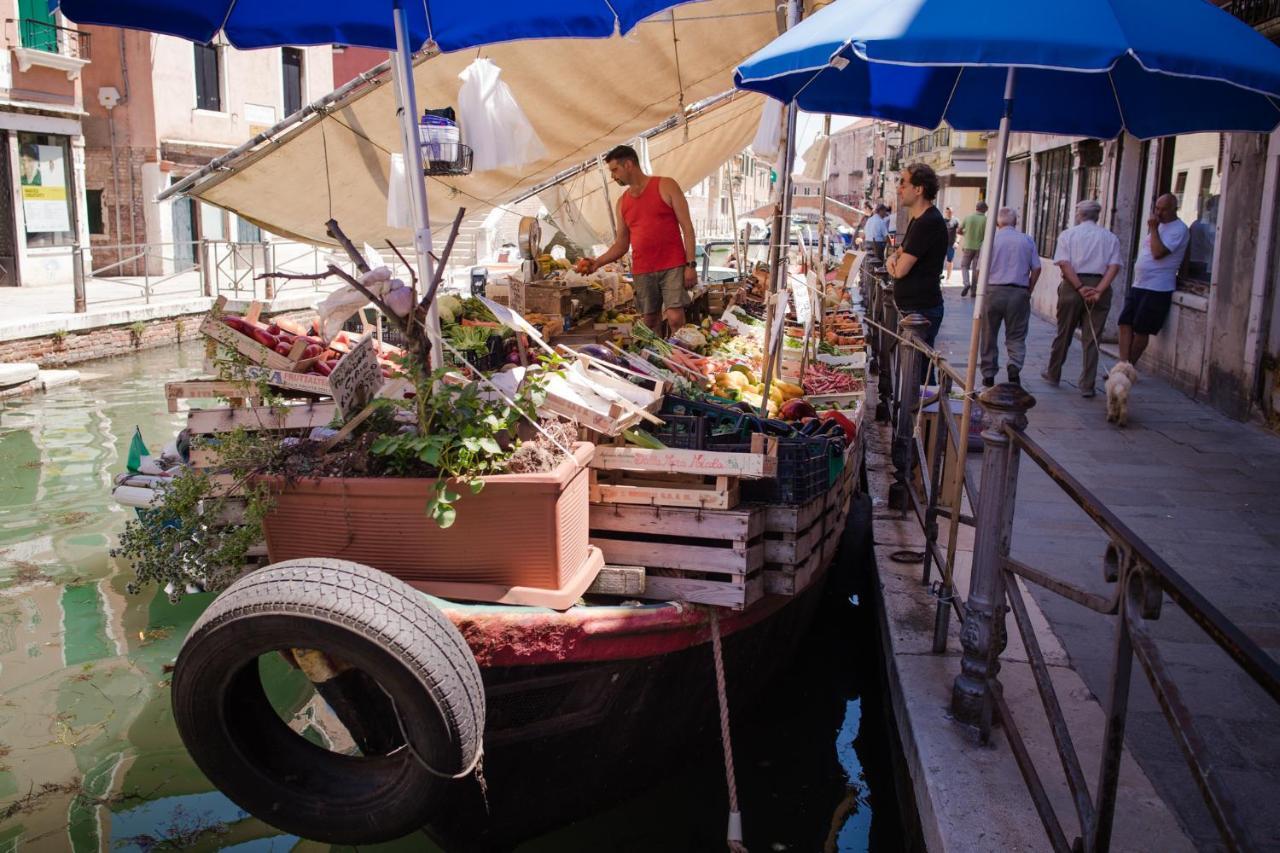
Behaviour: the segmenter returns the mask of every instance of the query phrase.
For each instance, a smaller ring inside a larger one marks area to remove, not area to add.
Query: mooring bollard
[[[922,334],[930,324],[927,319],[917,314],[910,314],[899,320],[898,331],[904,341],[894,341],[897,346],[897,388],[895,417],[891,456],[894,467],[894,481],[889,487],[888,504],[891,509],[905,510],[911,507],[908,490],[914,459],[914,435],[915,413],[919,399],[921,364],[924,354],[916,344],[923,346]]]
[[[950,711],[957,721],[976,730],[980,742],[988,742],[993,714],[992,685],[1000,669],[999,656],[1008,642],[1004,623],[1006,611],[1003,560],[1008,555],[1016,492],[1019,453],[1005,432],[1006,426],[1021,431],[1027,424],[1026,412],[1035,405],[1035,398],[1018,385],[1005,383],[985,391],[979,398],[985,413],[983,465],[976,511],[972,569],[961,634],[962,653],[960,674],[954,680]]]
[[[897,328],[898,320],[895,300],[894,299],[894,280],[886,275],[878,283],[880,294],[880,312],[877,321],[882,327],[878,334],[878,400],[875,416],[876,422],[887,423],[891,422],[894,375],[894,366],[893,354],[897,341],[889,331]]]

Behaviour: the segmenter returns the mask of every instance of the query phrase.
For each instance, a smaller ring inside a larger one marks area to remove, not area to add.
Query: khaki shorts
[[[641,314],[655,314],[666,308],[682,308],[689,303],[688,292],[684,285],[684,266],[654,272],[635,274],[633,280],[636,306]]]

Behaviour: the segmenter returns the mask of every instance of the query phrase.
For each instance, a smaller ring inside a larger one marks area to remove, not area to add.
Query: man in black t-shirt
[[[911,217],[901,247],[886,260],[887,271],[895,279],[894,298],[899,311],[903,315],[912,313],[921,315],[930,322],[924,334],[924,341],[932,348],[941,324],[944,311],[940,282],[948,245],[947,221],[933,203],[938,193],[939,183],[936,173],[929,166],[917,163],[907,166],[902,172],[898,193],[901,204]]]

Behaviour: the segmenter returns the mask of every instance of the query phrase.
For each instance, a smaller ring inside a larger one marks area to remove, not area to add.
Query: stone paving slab
[[[1029,413],[1028,434],[1221,611],[1271,655],[1280,655],[1280,466],[1280,437],[1256,424],[1236,422],[1180,392],[1159,377],[1143,371],[1132,393],[1130,425],[1124,430],[1105,423],[1105,395],[1085,400],[1066,379],[1057,389],[1040,380],[1054,331],[1049,323],[1032,316],[1023,384],[1038,402]],[[1280,819],[1273,805],[1280,796],[1280,709],[1169,599],[1152,629],[1170,669],[1209,745],[1215,765],[1246,826],[1250,849],[1280,850]],[[1012,540],[1012,556],[1101,595],[1111,593],[1100,572],[1105,536],[1033,462],[1022,460]],[[1200,849],[1219,849],[1221,841],[1144,676],[1134,674],[1131,697],[1132,717],[1125,742]],[[1111,674],[1115,621],[1035,587],[1032,593],[1090,692],[1105,698]],[[966,360],[972,303],[946,288],[947,314],[936,346],[962,369]],[[1075,343],[1062,376],[1078,376],[1080,349]],[[979,477],[981,458],[971,461],[971,476]],[[1115,362],[1104,353],[1101,370]]]

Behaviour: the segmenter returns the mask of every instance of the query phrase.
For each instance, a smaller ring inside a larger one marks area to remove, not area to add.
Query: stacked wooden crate
[[[688,601],[741,609],[765,595],[764,509],[757,507],[739,507],[739,479],[775,476],[778,460],[767,452],[767,441],[761,436],[749,454],[670,449],[654,450],[617,446],[598,446],[592,466],[590,525],[591,543],[601,549],[608,564],[645,567],[644,590],[633,595],[638,598]]]
[[[833,559],[843,531],[857,471],[856,464],[859,454],[851,451],[845,453],[845,463],[840,475],[828,491],[804,504],[796,506],[770,505],[766,507],[765,522],[766,562],[764,574],[766,591],[770,594],[795,595],[805,590],[813,580]]]

